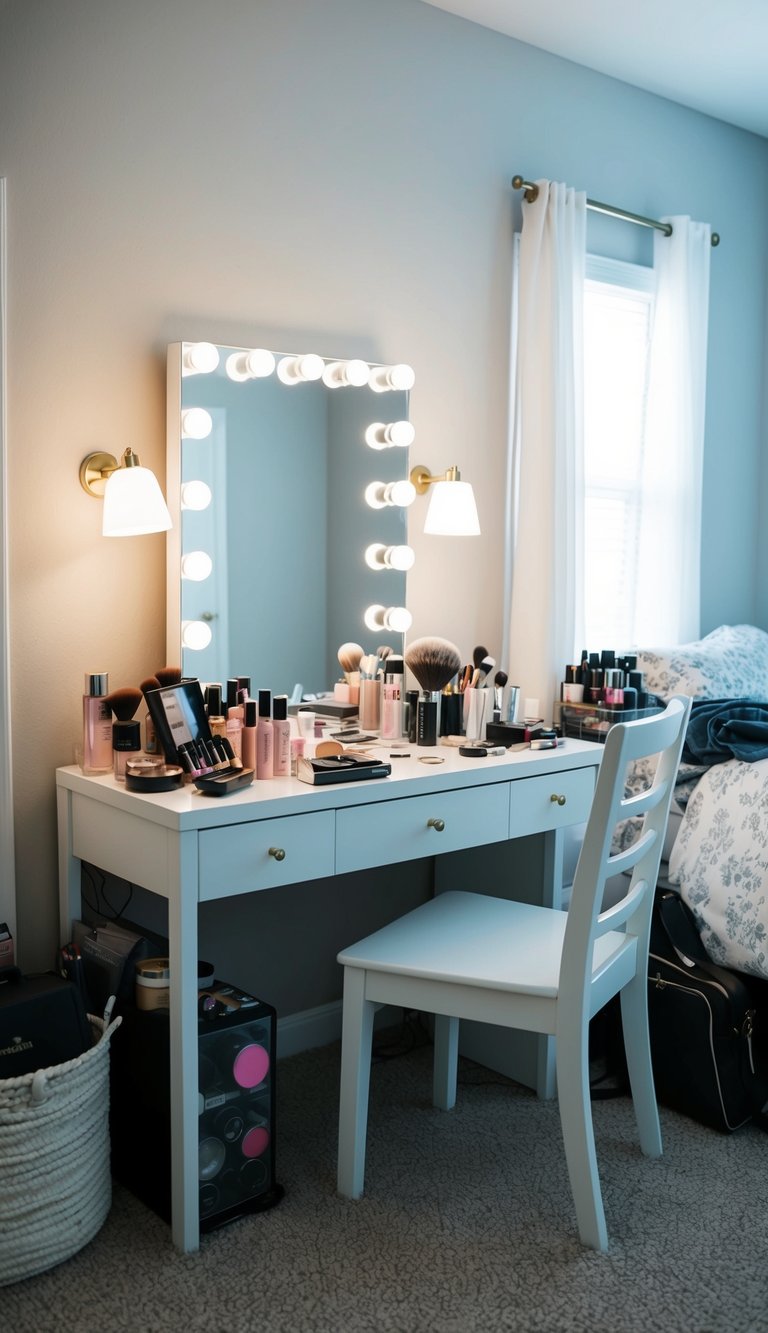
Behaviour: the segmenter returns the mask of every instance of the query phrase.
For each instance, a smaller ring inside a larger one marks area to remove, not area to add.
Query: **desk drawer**
[[[506,839],[509,819],[509,782],[502,783],[343,809],[337,812],[336,867],[338,873],[395,863]],[[442,822],[442,829],[430,824],[431,820]]]
[[[325,811],[266,820],[202,831],[199,840],[199,877],[201,901],[220,898],[332,875],[334,871],[334,811]]]
[[[595,771],[591,768],[562,771],[545,776],[511,782],[510,820],[508,837],[512,838],[551,830],[585,821],[589,813],[594,792]]]

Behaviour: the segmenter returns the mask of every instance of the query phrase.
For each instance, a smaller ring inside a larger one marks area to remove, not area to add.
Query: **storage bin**
[[[111,1204],[109,1121],[109,1052],[111,1036],[122,1020],[118,1017],[108,1025],[89,1014],[95,1044],[78,1058],[0,1082],[0,1286],[35,1275],[71,1257],[93,1238],[104,1223]]]

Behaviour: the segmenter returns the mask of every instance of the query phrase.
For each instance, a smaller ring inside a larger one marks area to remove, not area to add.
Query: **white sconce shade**
[[[398,545],[386,546],[382,544],[371,544],[366,548],[365,555],[366,564],[373,570],[393,569],[404,572],[412,568],[415,562],[415,553],[409,545]]]
[[[479,520],[472,487],[469,483],[460,481],[440,481],[434,484],[424,526],[424,533],[430,535],[469,536],[480,534]]]
[[[212,632],[209,625],[203,621],[182,621],[181,636],[182,646],[194,651],[201,651],[208,647],[212,639]]]
[[[365,433],[365,439],[370,448],[379,450],[391,447],[409,447],[415,439],[415,429],[409,421],[395,421],[397,422],[385,423],[375,422],[368,426]]]
[[[384,392],[392,390],[408,391],[412,388],[415,381],[415,373],[409,365],[401,363],[393,366],[381,366],[372,368],[369,379],[369,387],[376,392]]]
[[[371,507],[377,509],[392,506],[406,507],[413,503],[416,495],[416,489],[410,481],[404,479],[393,482],[385,483],[377,481],[369,483],[365,490],[365,501]]]
[[[412,625],[412,614],[404,607],[385,607],[376,603],[368,607],[364,615],[364,623],[371,632],[376,632],[380,630],[388,630],[398,633],[405,633]]]
[[[213,420],[210,413],[205,409],[197,407],[183,410],[181,414],[181,430],[182,438],[201,439],[207,438],[211,433],[213,426]]]
[[[182,356],[182,377],[202,373],[211,373],[219,366],[219,352],[216,346],[209,342],[183,343]]]
[[[284,384],[291,385],[306,381],[313,381],[321,378],[324,370],[324,361],[319,355],[313,354],[282,358],[277,367],[277,375]]]
[[[183,484],[181,488],[181,508],[194,511],[203,511],[212,503],[212,493],[210,487],[201,480],[192,480]]]
[[[365,361],[353,359],[345,362],[329,362],[323,371],[322,378],[327,387],[332,388],[347,386],[361,387],[368,384],[370,369],[369,365]]]
[[[271,375],[275,368],[275,358],[271,351],[259,348],[246,351],[232,353],[227,359],[225,367],[227,376],[234,381],[243,382],[253,378],[263,378]]]
[[[213,563],[210,555],[202,550],[187,552],[181,559],[181,571],[182,577],[195,582],[201,582],[208,578],[212,571]]]
[[[159,485],[152,471],[139,465],[137,463],[116,468],[107,479],[104,494],[102,532],[104,536],[129,536],[140,535],[169,530],[173,524]]]

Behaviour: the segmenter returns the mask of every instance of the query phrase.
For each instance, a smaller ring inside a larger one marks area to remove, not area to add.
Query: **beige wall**
[[[164,538],[105,541],[100,536],[101,508],[78,488],[77,469],[86,451],[133,446],[162,477],[164,469],[164,355],[168,341],[199,337],[409,361],[418,372],[413,404],[418,460],[439,468],[457,463],[476,488],[484,536],[468,545],[416,541],[419,559],[411,593],[415,632],[447,635],[467,653],[480,639],[497,652],[500,644],[506,366],[513,171],[556,175],[643,212],[684,210],[711,220],[724,234],[723,259],[713,285],[713,312],[723,314],[726,282],[736,285],[742,322],[762,320],[765,248],[758,220],[766,215],[765,143],[410,0],[129,0],[13,0],[0,11],[0,174],[7,176],[9,199],[9,410],[13,705],[19,937],[26,966],[48,966],[55,941],[56,866],[53,768],[72,759],[84,671],[109,669],[113,686],[136,683],[164,661]],[[721,556],[735,568],[733,617],[749,617],[756,504],[759,388],[754,377],[740,391],[735,434],[741,461],[734,483],[744,530]],[[748,177],[755,216],[739,216],[715,182]],[[751,364],[751,346],[729,351],[741,375]]]

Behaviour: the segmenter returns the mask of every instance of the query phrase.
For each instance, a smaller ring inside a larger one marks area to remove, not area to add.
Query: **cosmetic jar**
[[[149,1011],[169,1008],[169,995],[170,973],[168,958],[150,958],[136,963],[136,985],[135,989],[136,1007],[143,1011]]]
[[[125,783],[128,790],[145,794],[170,791],[182,786],[184,776],[183,769],[177,765],[167,765],[162,760],[143,757],[126,760]]]

